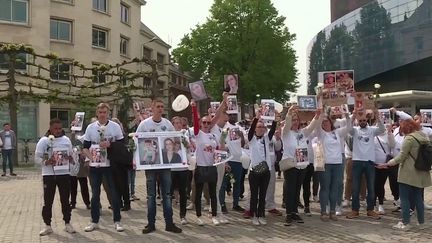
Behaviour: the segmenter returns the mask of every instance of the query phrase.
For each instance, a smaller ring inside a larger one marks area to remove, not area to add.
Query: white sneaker
[[[326,207],[326,212],[329,216],[330,212],[330,208],[328,204]]]
[[[266,219],[263,217],[258,217],[258,220],[259,224],[264,225],[268,224],[267,223]]]
[[[204,222],[203,222],[201,217],[197,217],[197,221],[196,221],[199,226],[204,226]]]
[[[186,219],[187,218],[181,218],[181,225],[185,225],[188,224],[188,223]]]
[[[209,205],[207,205],[204,207],[204,211],[208,211],[212,209],[211,208]]]
[[[404,231],[409,229],[412,227],[408,224],[404,224],[403,222],[398,222],[398,224],[394,225],[393,228],[396,229],[402,230]]]
[[[156,199],[156,202],[159,207],[162,203],[162,199]]]
[[[42,236],[43,236],[53,233],[53,231],[51,227],[52,226],[46,225],[44,229],[40,231],[39,235]]]
[[[349,204],[349,200],[344,200],[342,203],[342,207],[347,208],[345,207],[349,207],[350,203]]]
[[[343,212],[342,207],[340,206],[336,206],[335,211],[336,211],[335,214],[337,216],[342,216]]]
[[[383,205],[379,205],[378,208],[378,214],[383,215],[385,215],[385,211]]]
[[[260,223],[257,217],[254,216],[252,220],[252,224],[255,225],[260,225]]]
[[[65,231],[72,234],[72,233],[76,233],[76,232],[72,226],[71,224],[65,224]]]
[[[124,229],[120,222],[116,222],[114,223],[115,227],[115,230],[118,232],[123,232],[124,230]]]
[[[86,231],[84,232],[89,232],[94,231],[94,230],[99,228],[98,224],[96,223],[91,222],[88,226],[86,226],[84,230]]]
[[[313,201],[315,202],[319,202],[319,197],[317,196],[313,196]]]
[[[191,203],[185,208],[188,210],[193,210],[194,209],[194,205],[195,204]]]
[[[218,217],[213,216],[212,219],[212,221],[215,226],[220,225],[220,223],[218,219],[216,218]]]
[[[394,200],[393,203],[394,206],[396,207],[400,207],[400,200]]]
[[[222,224],[228,224],[229,223],[228,219],[223,216],[220,216],[219,218],[219,222]]]
[[[424,203],[424,209],[428,210],[432,210],[432,205],[430,205],[425,202]]]

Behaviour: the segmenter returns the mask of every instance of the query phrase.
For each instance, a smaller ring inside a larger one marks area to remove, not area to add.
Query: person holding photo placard
[[[54,167],[57,162],[53,156],[54,151],[64,151],[68,155],[67,159],[72,163],[74,163],[71,156],[72,152],[72,144],[69,138],[65,136],[62,126],[62,121],[56,118],[50,121],[49,130],[46,135],[39,140],[36,146],[35,155],[35,163],[42,165],[43,191],[44,205],[42,209],[42,215],[45,226],[43,230],[39,234],[42,236],[47,235],[53,232],[51,227],[52,209],[56,188],[57,186],[59,189],[60,199],[64,222],[65,220],[65,231],[69,233],[75,233],[75,231],[70,223],[71,217],[71,208],[69,203],[70,187],[70,170],[68,169],[55,170]]]
[[[107,155],[107,150],[114,141],[122,142],[124,138],[121,128],[118,124],[108,119],[109,115],[110,107],[107,103],[100,103],[96,108],[96,114],[97,120],[88,125],[84,135],[83,152],[90,161],[90,177],[92,193],[91,204],[91,223],[84,229],[87,233],[99,228],[100,210],[100,188],[103,178],[106,178],[111,196],[114,224],[116,231],[120,232],[124,231],[124,229],[120,222],[121,218],[119,197],[117,195],[117,191],[114,184],[110,162],[106,155]],[[95,158],[91,152],[90,149],[97,152]],[[99,167],[94,167],[98,165],[99,160],[101,162]]]
[[[171,201],[171,169],[156,169],[154,170],[146,170],[147,198],[148,216],[147,214],[148,224],[142,231],[143,234],[147,234],[156,230],[155,226],[156,216],[156,180],[159,176],[163,208],[163,212],[165,220],[165,230],[174,233],[181,233],[182,229],[178,228],[173,221],[173,213]],[[170,121],[162,117],[164,109],[164,102],[158,99],[152,100],[152,107],[153,115],[140,123],[136,131],[137,132],[156,132],[175,131],[174,127]]]

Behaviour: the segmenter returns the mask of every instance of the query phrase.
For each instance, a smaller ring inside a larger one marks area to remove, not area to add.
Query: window
[[[130,14],[129,7],[126,5],[122,3],[121,4],[121,20],[124,24],[125,23],[129,24]]]
[[[38,110],[38,104],[36,104],[31,102],[27,102],[19,101],[19,108],[17,112],[18,118],[18,140],[23,139],[37,139],[38,133],[38,120],[37,118],[39,113]],[[3,106],[4,107],[0,107],[0,124],[4,124],[6,122],[10,122],[9,109]]]
[[[64,63],[58,63],[56,64],[52,64],[50,67],[50,78],[54,80],[70,81],[71,66],[70,64]]]
[[[152,54],[152,50],[148,48],[143,45],[143,57],[145,57],[149,59],[151,59]]]
[[[28,0],[0,0],[0,21],[3,21],[19,23],[27,23],[28,21]]]
[[[92,44],[94,47],[105,48],[106,50],[107,46],[107,40],[108,32],[105,30],[99,28],[93,27],[92,32]]]
[[[159,53],[157,55],[157,61],[158,65],[157,66],[159,70],[164,70],[164,55],[163,55]]]
[[[125,37],[121,36],[120,39],[120,54],[123,55],[127,56],[128,54],[129,39]]]
[[[99,11],[106,13],[108,12],[107,0],[93,0],[93,9]]]
[[[72,27],[71,29],[72,24],[70,21],[66,21],[55,19],[51,19],[50,22],[50,36],[51,40],[57,40],[71,42],[71,35]]]
[[[20,53],[16,55],[15,69],[21,71],[25,71],[27,70],[26,66],[27,59],[27,55],[24,53]],[[10,56],[5,54],[0,54],[0,70],[8,70],[9,68]]]
[[[50,119],[52,119],[57,118],[61,120],[63,128],[69,128],[70,126],[70,122],[71,122],[69,118],[69,111],[67,110],[51,109],[50,112]]]
[[[100,64],[93,64],[93,68],[95,69],[92,70],[93,80],[94,83],[105,83],[106,81],[106,75],[101,73],[101,72],[96,69],[99,65]]]

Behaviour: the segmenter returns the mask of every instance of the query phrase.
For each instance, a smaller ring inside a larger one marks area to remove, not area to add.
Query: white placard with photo
[[[388,109],[380,109],[378,110],[381,117],[381,122],[382,120],[383,124],[392,124],[392,120],[390,114],[390,110]]]
[[[229,114],[237,114],[238,112],[238,107],[237,96],[233,95],[229,95],[227,98],[227,108],[226,113]]]
[[[107,154],[107,150],[103,148],[100,147],[99,144],[92,144],[89,150],[91,155],[91,159],[89,165],[92,167],[108,167],[111,165],[108,163]]]
[[[53,148],[52,156],[55,163],[53,166],[53,167],[55,171],[62,170],[69,170],[69,157],[68,150],[56,148]]]
[[[134,156],[136,163],[136,169],[139,170],[163,169],[180,168],[187,168],[188,166],[186,153],[186,149],[182,142],[183,136],[183,132],[144,132],[140,133],[135,133],[136,150]]]
[[[232,158],[232,156],[226,151],[219,150],[215,150],[214,155],[214,166],[225,163],[231,160]]]
[[[220,102],[210,102],[210,106],[209,113],[211,115],[215,115],[218,108],[219,108],[220,104]]]
[[[199,101],[207,99],[208,97],[205,89],[203,80],[197,80],[199,81],[192,82],[187,85],[189,85],[189,89],[192,97],[195,101]]]
[[[261,102],[261,108],[262,110],[261,119],[268,120],[272,121],[275,120],[275,101],[270,99],[262,99]]]
[[[72,125],[71,130],[74,131],[81,131],[83,127],[84,118],[85,114],[85,112],[76,112],[74,120],[72,121]]]
[[[424,126],[432,126],[432,109],[420,109],[421,119],[421,125]]]
[[[316,96],[312,95],[308,95],[302,96],[301,95],[296,97],[298,98],[297,104],[299,108],[299,110],[308,111],[315,111],[317,108],[317,100]]]

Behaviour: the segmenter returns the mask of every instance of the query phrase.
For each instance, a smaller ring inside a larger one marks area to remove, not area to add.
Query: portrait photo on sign
[[[210,102],[209,114],[211,115],[215,115],[218,108],[219,108],[220,104],[220,102]]]
[[[296,160],[296,162],[306,162],[310,161],[308,159],[308,153],[307,148],[297,148],[295,152]]]
[[[299,110],[313,110],[313,111],[317,109],[317,100],[316,96],[311,95],[301,96],[301,95],[296,97],[298,98],[297,104],[299,108]]]
[[[224,75],[224,90],[228,91],[230,95],[231,94],[237,94],[239,85],[238,78],[238,74],[226,74],[228,75]]]
[[[335,72],[323,72],[322,75],[323,75],[323,79],[324,89],[332,89],[336,87],[336,82],[335,78],[336,76]]]
[[[199,80],[191,83],[189,83],[189,89],[191,93],[192,98],[196,101],[199,101],[207,99],[208,97],[205,89],[203,80]]]
[[[69,170],[69,160],[68,151],[54,148],[53,150],[53,154],[52,155],[55,162],[54,166],[54,170]]]
[[[158,164],[160,163],[159,150],[159,146],[158,139],[156,138],[138,138],[139,163],[141,165],[147,165]]]
[[[238,109],[237,96],[231,95],[230,94],[227,98],[227,109],[226,113],[229,114],[236,114],[238,113]]]
[[[98,144],[92,144],[89,150],[91,155],[90,166],[93,167],[104,167],[109,166],[107,163],[107,156],[106,149],[102,149]]]
[[[421,119],[421,125],[424,126],[432,126],[432,109],[420,109]]]
[[[275,120],[275,104],[274,100],[268,99],[262,99],[261,102],[261,109],[262,113],[261,115],[261,119],[267,120],[271,120],[271,121]]]
[[[228,162],[231,158],[229,155],[230,154],[226,151],[219,150],[215,150],[214,155],[214,165],[216,165]]]
[[[241,139],[242,133],[239,128],[232,128],[228,130],[229,136],[230,141],[235,141]]]
[[[85,112],[76,112],[74,120],[72,122],[71,130],[74,131],[81,131],[83,127]]]
[[[336,85],[338,89],[342,90],[347,93],[350,93],[354,91],[354,71],[352,70],[345,70],[341,71],[336,71]]]
[[[182,151],[181,146],[181,142],[180,137],[167,137],[165,138],[161,138],[162,142],[163,142],[162,153],[162,160],[163,164],[180,164],[184,161],[182,161],[181,152]]]
[[[380,115],[381,119],[382,122],[383,120],[383,124],[391,124],[392,122],[390,114],[390,110],[388,109],[379,109],[378,111]]]

